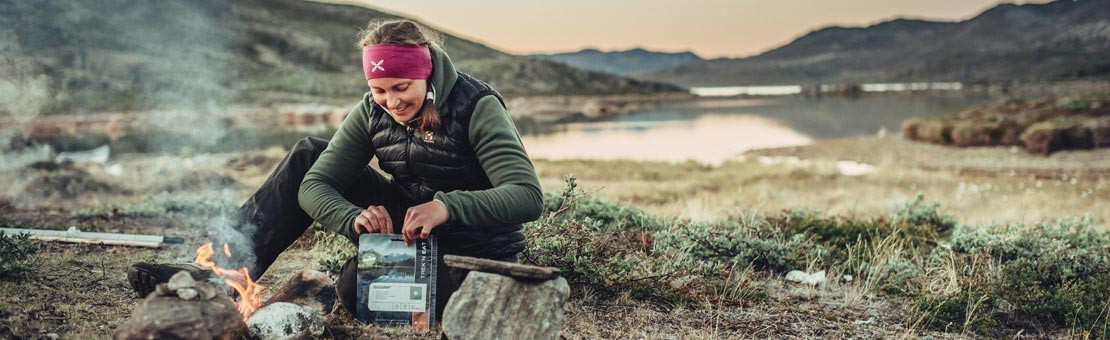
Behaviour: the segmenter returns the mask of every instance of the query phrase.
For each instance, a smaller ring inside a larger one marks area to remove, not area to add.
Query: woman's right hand
[[[355,219],[353,227],[356,234],[370,233],[393,234],[393,229],[392,222],[388,212],[383,206],[369,206],[361,212]]]

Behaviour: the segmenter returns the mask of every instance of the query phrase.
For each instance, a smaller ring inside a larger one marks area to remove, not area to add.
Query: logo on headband
[[[384,67],[382,67],[382,65],[384,62],[384,60],[380,60],[376,63],[372,61],[369,62],[373,65],[373,69],[372,67],[371,72],[375,72],[380,69],[380,70],[385,71]]]

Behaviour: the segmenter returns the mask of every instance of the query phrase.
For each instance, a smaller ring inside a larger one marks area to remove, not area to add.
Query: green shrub
[[[868,219],[854,219],[835,216],[827,216],[816,210],[788,210],[782,216],[766,218],[775,229],[779,229],[786,235],[800,234],[810,238],[815,242],[834,251],[833,255],[840,259],[840,252],[854,244],[888,237],[893,234],[905,239],[915,248],[921,248],[935,244],[937,240],[945,238],[956,225],[955,217],[939,212],[939,203],[926,204],[923,194],[918,194],[913,200],[899,207],[897,211],[888,217],[880,217]]]
[[[854,275],[875,276],[872,282],[896,292],[919,273],[914,264],[902,257],[902,244],[932,245],[955,224],[954,219],[938,212],[938,205],[922,205],[923,196],[909,203],[891,217],[862,220],[823,216],[820,212],[805,210],[788,211],[784,216],[745,215],[737,219],[717,222],[662,221],[637,209],[587,197],[576,189],[575,179],[568,176],[566,189],[559,197],[548,197],[545,217],[526,226],[527,247],[522,257],[526,263],[560,268],[572,286],[607,296],[613,296],[623,292],[639,298],[660,298],[672,301],[704,301],[724,292],[733,298],[757,296],[748,279],[753,275],[777,275],[795,269],[805,270],[843,266],[852,246],[889,239],[899,240],[893,251],[871,251],[853,257]]]
[[[642,210],[628,205],[620,205],[602,200],[590,198],[585,194],[577,191],[576,177],[569,176],[565,179],[566,187],[561,195],[557,196],[548,195],[545,199],[545,210],[556,215],[562,215],[562,218],[571,220],[580,219],[589,220],[591,224],[595,224],[598,231],[612,231],[630,229],[635,229],[647,231],[656,231],[663,228],[663,223],[658,219],[646,213]]]
[[[811,265],[826,267],[829,254],[828,248],[815,243],[805,235],[800,233],[790,234],[758,217],[739,222],[709,223],[692,223],[682,226],[671,232],[664,233],[662,239],[668,247],[683,249],[695,258],[700,260],[721,262],[729,264],[747,264],[758,270],[767,270],[778,273],[796,269],[806,269]]]
[[[897,210],[891,218],[900,223],[900,227],[904,228],[910,237],[935,240],[947,236],[949,232],[955,228],[957,224],[955,217],[951,215],[940,213],[940,202],[935,202],[931,204],[926,204],[924,195],[919,193],[915,197],[912,201],[908,202]]]
[[[28,234],[19,234],[13,235],[0,232],[0,279],[7,280],[17,280],[29,277],[36,274],[36,270],[33,263],[35,255],[39,249],[38,245],[30,241]]]
[[[952,324],[962,324],[965,329],[980,331],[997,323],[1007,328],[1022,329],[1046,325],[1064,328],[1101,329],[1100,337],[1108,337],[1106,316],[1110,301],[1110,234],[1095,231],[1089,216],[1083,219],[1066,220],[1056,224],[1039,224],[1029,228],[1022,227],[958,229],[944,246],[936,248],[930,257],[932,268],[946,268],[933,273],[947,277],[955,286],[941,292],[923,291],[918,299],[921,311],[934,311],[925,324],[934,328],[942,328]],[[965,307],[973,304],[980,305],[973,310]]]
[[[969,332],[990,337],[1006,336],[1021,330],[1069,330],[1073,332],[1091,332],[1096,337],[1109,337],[1110,293],[1110,234],[1095,230],[1090,217],[1029,227],[983,228],[957,226],[955,218],[941,212],[939,203],[927,203],[921,194],[889,215],[860,220],[826,215],[814,210],[792,210],[776,216],[750,214],[717,223],[657,219],[637,209],[589,198],[577,191],[573,176],[561,196],[547,198],[547,213],[538,221],[526,225],[527,247],[522,256],[525,263],[560,268],[576,293],[589,292],[600,298],[627,296],[643,299],[662,299],[673,303],[730,302],[762,297],[753,278],[774,275],[790,270],[829,270],[835,278],[845,273],[855,276],[851,284],[864,296],[881,293],[904,297],[911,307],[906,321],[936,330]]]
[[[319,224],[314,224],[310,230],[312,234],[312,252],[319,255],[318,264],[324,269],[333,273],[338,273],[347,260],[357,255],[358,246],[353,246],[350,240],[343,236],[325,229]]]

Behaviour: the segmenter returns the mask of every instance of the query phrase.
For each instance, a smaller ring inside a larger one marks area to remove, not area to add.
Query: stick
[[[183,239],[178,237],[173,237],[149,235],[91,232],[83,232],[71,226],[67,231],[55,230],[29,229],[17,228],[0,228],[0,233],[7,235],[28,234],[30,239],[45,241],[58,241],[63,242],[129,246],[152,247],[156,248],[165,243],[183,243]]]

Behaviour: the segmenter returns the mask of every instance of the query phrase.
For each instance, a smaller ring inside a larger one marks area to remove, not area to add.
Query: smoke
[[[47,159],[52,155],[49,146],[28,143],[24,137],[26,131],[30,130],[32,121],[39,116],[51,98],[48,78],[44,73],[41,66],[25,56],[20,49],[19,37],[11,30],[0,30],[0,123],[0,179],[5,183],[4,196],[14,200],[14,203],[22,206],[30,203],[20,194],[29,184],[26,178],[20,175],[21,171],[30,164]]]
[[[214,13],[227,12],[227,5],[217,1],[207,2],[158,2],[149,4],[159,15],[150,15],[144,11],[137,11],[127,16],[128,21],[131,49],[145,51],[152,57],[153,62],[146,65],[144,76],[138,84],[141,91],[141,102],[154,109],[143,116],[142,122],[145,129],[168,132],[178,140],[163,140],[168,151],[183,143],[201,147],[212,147],[229,133],[227,109],[230,89],[224,85],[232,82],[229,76],[234,70],[225,56],[232,43],[228,38],[228,29]]]
[[[213,174],[214,163],[190,166],[191,158],[201,158],[197,150],[220,150],[220,141],[232,133],[228,107],[234,96],[230,93],[239,73],[233,63],[239,52],[234,50],[238,33],[229,28],[235,14],[233,1],[129,1],[107,0],[69,1],[44,1],[4,3],[5,13],[0,19],[0,96],[0,173],[5,183],[0,194],[21,198],[31,182],[20,175],[32,163],[51,160],[53,152],[47,147],[30,143],[27,138],[34,122],[49,112],[51,119],[80,118],[86,115],[114,111],[133,121],[139,137],[130,140],[142,150],[170,151],[158,160],[169,162],[168,166],[137,167],[123,177],[172,181],[182,177]],[[214,211],[178,213],[185,225],[204,225],[215,247],[227,241],[237,263],[253,263],[253,225],[240,223],[235,206]],[[217,181],[201,181],[197,185],[173,192],[173,196],[219,197],[234,196],[236,191]],[[136,191],[137,195],[159,195],[155,192]]]
[[[128,27],[130,49],[145,51],[158,62],[146,65],[142,78],[138,83],[140,102],[152,109],[142,115],[140,122],[143,130],[160,132],[165,138],[153,139],[151,149],[184,152],[186,157],[196,150],[221,150],[220,141],[232,133],[230,122],[233,118],[229,114],[230,88],[226,85],[233,83],[234,68],[227,57],[232,35],[220,16],[231,12],[228,4],[220,1],[205,2],[160,2],[144,3],[154,8],[128,13],[123,21]],[[230,268],[248,267],[252,271],[255,260],[253,234],[257,228],[234,208],[229,207],[218,214],[207,216],[196,216],[196,222],[205,226],[207,238],[218,250],[228,243],[231,257],[219,255],[213,258],[221,267]],[[202,195],[234,195],[234,191],[221,185],[218,181],[201,181],[201,187],[190,189],[200,191]],[[229,199],[222,202],[234,202],[239,200]],[[161,14],[149,15],[150,10]]]
[[[210,218],[207,224],[207,234],[214,247],[218,248],[228,243],[231,253],[230,257],[219,256],[213,257],[218,266],[225,268],[237,268],[246,267],[253,272],[256,258],[252,248],[254,241],[250,236],[257,230],[257,226],[234,213],[229,213]]]

